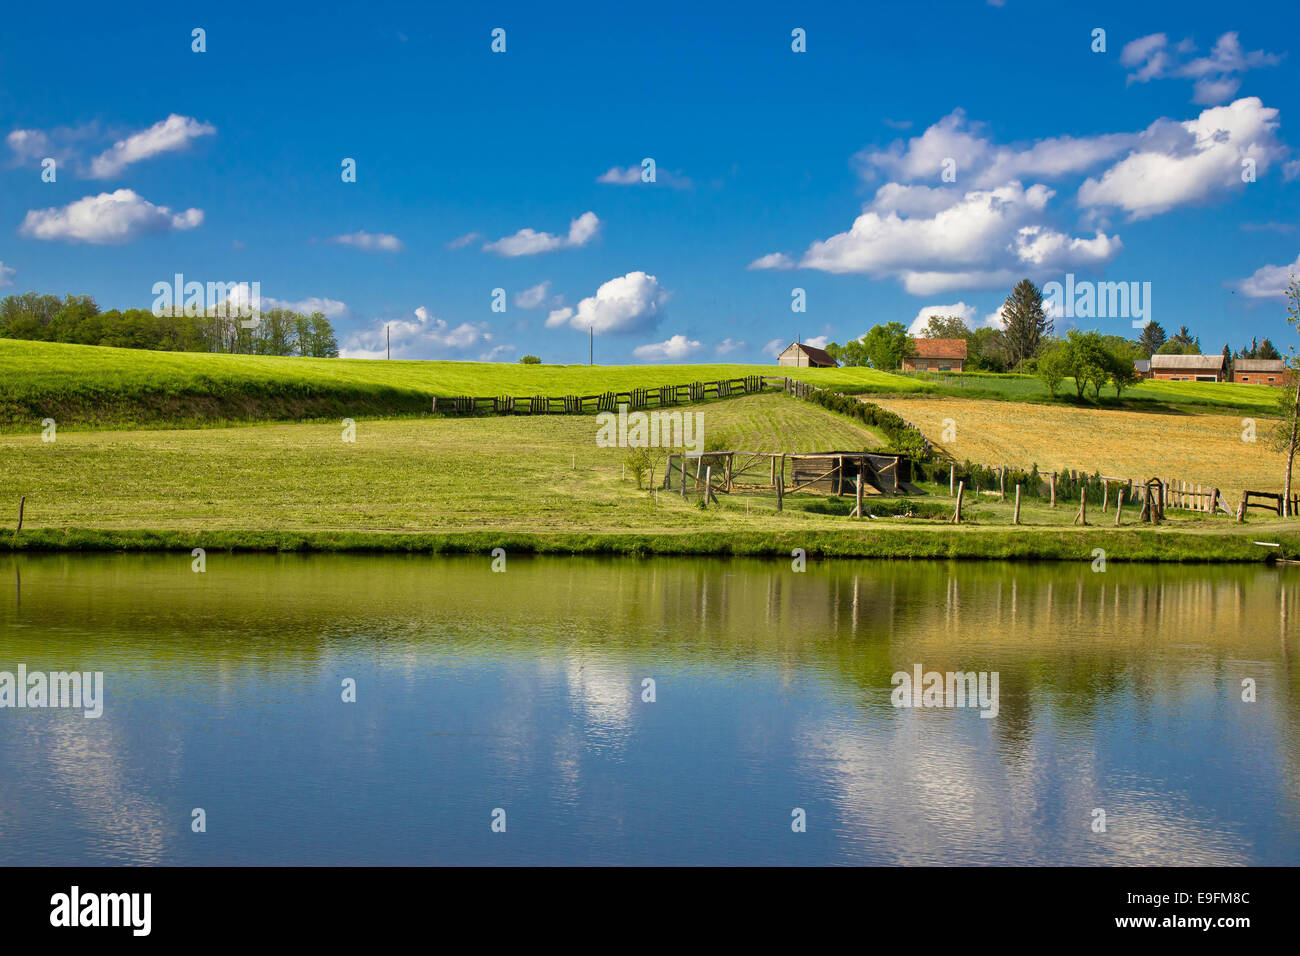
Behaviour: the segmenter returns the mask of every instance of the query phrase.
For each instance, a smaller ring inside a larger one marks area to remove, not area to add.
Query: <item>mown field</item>
[[[839,391],[858,394],[970,396],[1025,403],[1054,403],[1044,386],[1033,377],[1016,375],[901,375],[860,368],[826,369],[783,369],[773,365],[524,366],[520,364],[291,358],[136,350],[0,339],[0,429],[15,432],[51,417],[63,427],[198,427],[252,421],[411,416],[428,411],[431,397],[588,394],[754,375],[788,375]],[[1201,409],[1260,415],[1273,414],[1277,391],[1262,385],[1148,382],[1124,392],[1124,401],[1111,406]]]
[[[967,398],[890,396],[872,400],[915,423],[930,439],[959,461],[1027,468],[1036,463],[1041,471],[1076,469],[1138,480],[1154,477],[1177,479],[1221,488],[1231,500],[1245,489],[1281,491],[1283,476],[1283,456],[1266,448],[1264,436],[1272,421],[1256,420],[1256,442],[1243,441],[1243,416],[1191,411],[1153,412],[1091,409],[1049,405],[1019,404]],[[956,441],[943,441],[945,420],[952,420]]]
[[[963,525],[954,529],[942,521],[952,502],[937,496],[900,507],[914,514],[855,521],[846,518],[849,501],[793,495],[780,515],[770,494],[722,496],[721,504],[705,510],[675,494],[642,490],[622,473],[627,450],[597,447],[592,417],[531,418],[411,419],[357,422],[355,443],[343,442],[339,423],[264,424],[230,428],[72,431],[44,444],[38,432],[0,436],[0,527],[12,530],[18,496],[27,496],[26,519],[16,547],[323,548],[480,550],[496,546],[532,550],[784,553],[801,546],[814,553],[932,557],[950,556],[1087,558],[1100,545],[1116,559],[1247,560],[1260,557],[1246,536],[1272,525],[1257,521],[1243,529],[1226,520],[1181,515],[1160,530],[1138,529],[1131,510],[1121,532],[1109,531],[1114,517],[1097,518],[1088,530],[1071,525],[1072,509],[1027,501],[1021,529],[1010,528],[1010,503],[970,499]],[[701,405],[707,442],[757,450],[804,451],[879,447],[880,438],[838,415],[776,393]]]

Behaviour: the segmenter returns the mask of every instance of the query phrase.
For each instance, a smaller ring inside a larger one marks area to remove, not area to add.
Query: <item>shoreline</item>
[[[1265,563],[1275,551],[1252,544],[1261,536],[1280,542],[1286,555],[1300,554],[1300,532],[1254,531],[1203,533],[1172,530],[1088,530],[965,528],[928,528],[911,526],[870,530],[688,533],[482,531],[478,532],[216,531],[171,531],[143,529],[27,528],[16,536],[0,532],[0,550],[8,554],[51,552],[191,552],[194,548],[227,553],[372,553],[489,554],[498,546],[510,554],[669,556],[761,556],[790,558],[793,548],[803,548],[809,558],[914,560],[1095,561],[1094,548],[1104,550],[1106,562],[1161,563]]]

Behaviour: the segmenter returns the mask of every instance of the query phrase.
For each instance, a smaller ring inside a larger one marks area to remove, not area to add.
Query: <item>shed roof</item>
[[[1263,372],[1285,372],[1285,363],[1279,359],[1242,359],[1234,359],[1233,366],[1234,371]]]
[[[1151,366],[1152,370],[1161,369],[1189,370],[1222,371],[1224,364],[1223,354],[1197,355],[1169,354],[1154,354],[1151,359]]]

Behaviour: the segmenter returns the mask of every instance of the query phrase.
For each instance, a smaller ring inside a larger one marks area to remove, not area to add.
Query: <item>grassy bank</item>
[[[1090,530],[1073,532],[1044,528],[952,528],[943,526],[795,531],[736,531],[721,533],[537,533],[494,531],[446,533],[340,532],[286,532],[262,530],[178,531],[80,529],[76,528],[24,530],[15,542],[0,541],[0,551],[146,551],[279,552],[455,553],[489,555],[495,547],[514,554],[723,555],[790,557],[793,550],[801,547],[809,557],[854,557],[897,560],[934,559],[1094,561],[1096,548],[1105,551],[1107,562],[1243,563],[1264,561],[1265,550],[1252,543],[1260,532],[1209,535],[1173,530]],[[1300,533],[1270,534],[1292,553],[1300,552]]]

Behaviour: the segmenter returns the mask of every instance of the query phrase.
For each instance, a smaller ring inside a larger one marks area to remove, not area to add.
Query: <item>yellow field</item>
[[[956,458],[994,466],[1003,464],[1027,468],[1036,462],[1041,472],[1074,469],[1142,480],[1152,477],[1170,478],[1222,489],[1231,501],[1248,487],[1254,490],[1281,491],[1284,467],[1282,455],[1267,449],[1264,440],[1272,421],[1257,419],[1257,442],[1243,441],[1243,417],[1231,415],[1136,412],[955,398],[900,397],[872,399],[878,404],[904,417]],[[955,432],[955,441],[942,441],[948,419]]]

